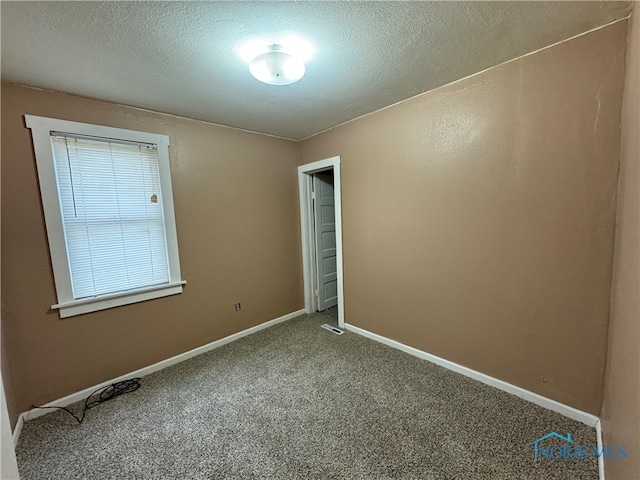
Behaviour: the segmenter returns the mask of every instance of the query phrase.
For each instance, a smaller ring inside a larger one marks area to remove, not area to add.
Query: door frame
[[[317,310],[317,302],[315,294],[316,284],[316,264],[314,248],[314,218],[312,198],[312,174],[333,169],[334,181],[336,240],[338,314],[338,326],[344,328],[343,260],[342,241],[342,226],[340,156],[330,158],[299,166],[298,171],[298,177],[300,201],[301,231],[305,312],[309,315]]]

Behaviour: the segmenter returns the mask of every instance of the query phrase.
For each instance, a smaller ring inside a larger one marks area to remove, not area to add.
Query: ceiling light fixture
[[[288,85],[298,81],[305,75],[305,65],[301,59],[289,53],[284,52],[281,45],[273,44],[268,47],[266,52],[260,54],[251,60],[249,64],[250,73],[258,80],[264,83],[272,85]]]

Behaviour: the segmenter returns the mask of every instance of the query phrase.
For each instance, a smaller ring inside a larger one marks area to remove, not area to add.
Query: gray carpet
[[[549,432],[570,433],[578,445],[593,445],[596,441],[594,429],[447,370],[349,332],[339,336],[319,327],[334,317],[319,314],[299,317],[143,378],[141,389],[90,409],[82,426],[60,410],[26,423],[16,452],[22,479],[289,479],[572,479],[598,479],[596,460],[543,459],[534,464],[531,441]]]

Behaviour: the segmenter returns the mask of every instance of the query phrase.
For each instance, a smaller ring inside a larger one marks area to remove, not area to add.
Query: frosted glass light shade
[[[289,85],[301,79],[305,73],[305,65],[300,59],[281,50],[280,46],[276,45],[271,45],[268,51],[254,58],[249,65],[250,73],[258,80],[264,83],[272,85]]]

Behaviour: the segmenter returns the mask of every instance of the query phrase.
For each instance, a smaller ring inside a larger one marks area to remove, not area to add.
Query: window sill
[[[75,300],[52,305],[51,309],[59,309],[61,318],[65,318],[115,307],[144,301],[182,293],[183,287],[187,281],[180,281],[146,288],[86,299]]]

